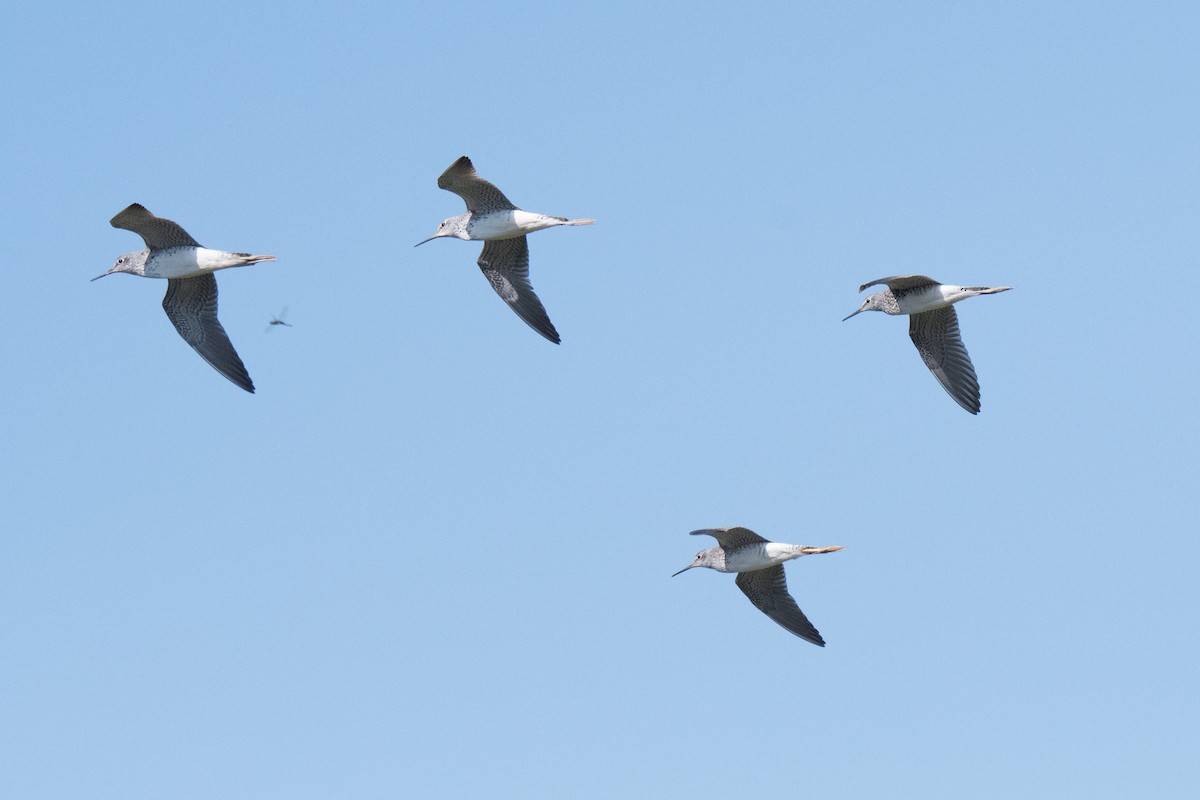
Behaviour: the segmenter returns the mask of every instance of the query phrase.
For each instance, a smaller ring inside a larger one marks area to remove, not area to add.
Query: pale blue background
[[[686,3],[209,4],[28,4],[7,9],[0,35],[4,157],[0,603],[0,798],[736,797],[923,798],[1196,797],[1199,749],[1197,329],[1192,321],[1200,256],[1200,11],[1191,3],[728,4],[711,11]],[[121,275],[87,282],[141,242],[107,220],[135,200],[210,246],[276,254],[279,262],[221,273],[221,317],[260,391],[251,397],[219,377],[178,338],[159,306],[166,284]],[[435,178],[463,153],[523,208],[599,222],[532,236],[532,278],[564,342],[544,342],[496,299],[475,265],[479,245],[447,240],[411,248],[462,206]],[[951,283],[1017,287],[958,307],[984,392],[980,417],[962,412],[924,369],[900,320],[873,313],[843,324],[867,279],[919,271]],[[830,644],[823,651],[789,635],[752,608],[728,576],[700,570],[668,578],[707,545],[690,529],[745,524],[771,539],[848,549],[787,565],[791,589]],[[294,328],[263,331],[285,305]]]

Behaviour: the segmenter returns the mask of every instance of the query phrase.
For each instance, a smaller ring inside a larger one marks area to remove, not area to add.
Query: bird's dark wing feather
[[[980,410],[980,392],[977,377],[971,361],[960,336],[957,314],[952,305],[942,308],[910,315],[910,336],[922,359],[938,381],[956,402],[970,413],[977,414]]]
[[[208,363],[228,379],[248,392],[255,392],[252,381],[217,317],[217,284],[212,274],[189,278],[168,280],[168,288],[163,301],[164,311],[182,338]]]
[[[110,220],[111,226],[130,230],[140,235],[150,250],[157,250],[183,246],[202,246],[180,226],[171,220],[157,217],[139,204],[134,203],[119,213]]]
[[[464,155],[448,168],[438,179],[438,187],[456,193],[465,201],[468,211],[477,214],[485,214],[493,211],[517,209],[496,186],[478,176],[469,158]]]
[[[895,276],[874,280],[860,286],[860,292],[872,286],[884,284],[892,291],[913,289],[919,287],[933,285],[939,285],[939,282],[929,277],[921,275],[908,275],[906,276]]]
[[[770,541],[743,527],[726,527],[724,528],[704,529],[692,531],[690,535],[709,535],[716,539],[721,547],[728,550],[751,544],[764,543]]]
[[[792,633],[814,644],[824,647],[825,642],[817,630],[799,608],[792,596],[788,593],[783,565],[776,565],[765,569],[739,573],[736,580],[737,585],[756,607],[777,623]]]
[[[560,338],[532,287],[528,275],[529,254],[526,236],[521,237],[486,241],[477,263],[498,295],[505,300],[517,315],[541,335],[552,342],[560,344]]]

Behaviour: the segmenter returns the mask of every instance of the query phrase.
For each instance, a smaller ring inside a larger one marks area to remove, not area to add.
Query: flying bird
[[[113,267],[92,281],[120,271],[146,277],[167,279],[168,287],[162,304],[166,314],[182,338],[208,363],[228,379],[248,392],[255,392],[252,381],[217,317],[217,287],[213,271],[275,260],[275,256],[213,250],[202,246],[175,222],[155,216],[140,204],[134,203],[112,218],[111,226],[135,232],[143,238],[147,248],[119,256]]]
[[[593,219],[570,219],[526,212],[517,207],[494,185],[478,176],[469,158],[463,155],[438,178],[438,187],[459,195],[466,203],[467,213],[445,219],[433,236],[420,242],[416,246],[438,238],[451,237],[467,240],[483,240],[484,246],[477,263],[493,288],[521,319],[545,338],[556,344],[561,340],[529,280],[529,253],[526,234],[554,226],[573,226],[593,224]]]
[[[815,547],[772,542],[743,527],[727,527],[692,531],[691,535],[709,535],[717,540],[719,546],[700,551],[691,564],[671,577],[696,567],[704,567],[727,573],[738,573],[735,583],[757,608],[785,629],[799,637],[819,646],[825,647],[825,641],[800,609],[788,591],[782,563],[806,555],[834,552],[845,549],[841,546]]]
[[[953,304],[974,296],[1008,291],[1013,287],[967,287],[943,284],[924,275],[907,275],[879,279],[860,286],[860,292],[874,285],[886,284],[888,288],[867,297],[858,310],[846,317],[844,321],[864,311],[881,311],[890,315],[907,314],[910,318],[910,336],[924,362],[941,385],[959,405],[972,414],[980,412],[980,392],[975,370],[960,336],[957,316]]]

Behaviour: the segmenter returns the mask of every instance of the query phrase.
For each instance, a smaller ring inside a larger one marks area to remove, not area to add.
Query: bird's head
[[[458,216],[445,219],[440,223],[436,233],[432,236],[418,243],[413,246],[418,246],[434,239],[446,237],[468,238],[465,233],[465,226],[461,225],[462,217]]]
[[[711,548],[699,552],[691,563],[681,570],[673,574],[672,577],[690,569],[697,567],[703,567],[714,568],[714,551],[718,548]]]
[[[117,259],[113,267],[106,272],[91,279],[93,281],[111,274],[119,272],[128,272],[136,274],[144,274],[144,267],[149,255],[149,249],[124,254]]]
[[[865,311],[876,310],[882,311],[884,308],[883,299],[884,295],[883,291],[870,296],[864,300],[859,309],[854,312],[842,320],[845,321],[854,316]]]

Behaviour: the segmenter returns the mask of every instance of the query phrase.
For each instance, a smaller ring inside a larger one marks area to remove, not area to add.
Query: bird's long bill
[[[677,572],[671,575],[673,576],[670,577],[674,577],[683,572],[687,571],[695,566],[696,565],[692,564]]]
[[[860,308],[854,312],[843,319],[842,321],[845,321],[862,312],[864,309]]]
[[[414,247],[419,246],[432,240],[440,237],[440,234],[435,234],[434,236],[427,238],[427,239],[417,243]]]
[[[801,552],[806,555],[811,554],[821,554],[839,551],[846,549],[842,546],[829,546],[825,547],[804,547]]]
[[[117,270],[111,269],[89,280],[93,283],[94,281],[111,274]]]

